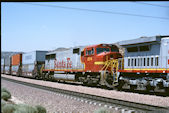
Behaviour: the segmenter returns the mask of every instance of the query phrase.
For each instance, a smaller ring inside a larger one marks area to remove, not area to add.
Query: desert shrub
[[[38,106],[34,106],[37,108],[38,112],[39,113],[46,113],[47,112],[45,108],[43,106],[37,105]]]
[[[6,92],[1,92],[1,99],[3,99],[7,101],[7,100],[11,98],[11,94]]]
[[[1,100],[1,109],[6,103],[7,102],[2,99]]]
[[[1,94],[3,92],[7,92],[9,94],[11,93],[5,88],[1,88]]]
[[[106,111],[106,108],[101,108],[96,110],[95,109],[94,113],[109,113],[107,109]]]
[[[155,111],[151,111],[150,113],[169,113],[169,110],[153,110]]]
[[[3,113],[13,113],[17,108],[18,107],[14,104],[6,104],[1,108],[2,112]]]
[[[17,109],[12,113],[38,113],[38,111],[36,107],[33,107],[28,105],[22,104],[18,104],[17,107],[18,105]]]

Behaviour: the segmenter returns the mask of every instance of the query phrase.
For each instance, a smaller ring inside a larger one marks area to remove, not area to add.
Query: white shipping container
[[[22,72],[32,72],[34,69],[34,64],[23,64],[22,67]]]
[[[5,66],[5,72],[9,73],[10,71],[10,66]]]
[[[4,65],[4,59],[2,57],[1,61],[1,65]]]
[[[11,61],[9,60],[11,60],[10,57],[6,57],[4,61],[5,66],[9,66]]]
[[[1,73],[5,72],[4,71],[4,65],[1,65]]]
[[[34,64],[36,60],[37,61],[45,61],[45,56],[47,52],[48,51],[32,51],[34,52],[30,52],[23,54],[22,59],[22,64]]]
[[[17,72],[19,68],[19,65],[13,65],[11,71],[13,71]]]

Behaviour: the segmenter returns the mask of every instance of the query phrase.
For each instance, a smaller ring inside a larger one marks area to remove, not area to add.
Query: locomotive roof
[[[99,46],[103,46],[101,45],[105,46],[103,45],[107,46],[111,46],[116,44],[95,44],[97,45],[91,45],[85,47],[87,48],[96,47]]]
[[[84,48],[86,46],[74,46],[76,47],[64,48],[58,48],[54,50],[50,51],[47,53],[46,54],[46,55],[53,54],[58,53],[56,52],[61,52],[68,51],[72,49],[79,48]]]
[[[161,38],[164,38],[169,37],[169,36],[154,36],[152,37],[141,37],[136,39],[121,41],[120,40],[119,45],[123,46],[132,45],[144,43],[157,42],[161,41]]]

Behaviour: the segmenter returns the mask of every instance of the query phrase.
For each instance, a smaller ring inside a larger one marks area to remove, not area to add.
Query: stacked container
[[[4,62],[4,73],[7,74],[11,74],[11,57],[9,56],[7,57],[5,57]]]
[[[12,65],[11,70],[11,74],[14,75],[19,75],[17,76],[21,75],[21,71],[22,61],[22,54],[16,54],[12,56],[11,61],[12,61],[11,64]]]
[[[25,53],[22,55],[22,75],[25,76],[34,77],[38,76],[39,73],[42,65],[43,64],[45,63],[45,56],[47,52],[48,51],[35,51],[31,52]]]
[[[4,58],[1,58],[1,73],[4,73]]]

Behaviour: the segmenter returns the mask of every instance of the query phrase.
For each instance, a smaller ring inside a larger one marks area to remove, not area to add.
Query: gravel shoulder
[[[20,84],[19,84],[4,80],[1,80],[1,87],[4,87],[8,89],[13,97],[13,98],[10,100],[15,102],[18,104],[23,104],[21,103],[32,105],[32,106],[39,105],[43,106],[47,109],[47,113],[92,113],[96,110],[100,108],[100,106],[96,105],[94,105],[86,103],[68,98],[61,96],[56,93],[52,92],[49,92],[45,90],[40,89],[27,86]],[[120,113],[120,112],[113,109],[108,109],[112,112],[110,113]]]
[[[74,91],[77,92],[85,93],[100,96],[107,97],[115,99],[119,99],[128,101],[140,103],[153,105],[160,106],[169,107],[169,97],[163,97],[151,95],[138,94],[129,92],[123,92],[112,90],[108,90],[96,88],[86,87],[78,85],[77,86],[73,85],[69,85],[55,82],[45,81],[29,79],[18,77],[11,76],[2,74],[1,76],[10,78],[23,81],[37,84],[42,85],[48,86],[52,87],[57,88],[68,90]]]
[[[29,104],[33,106],[37,105],[41,105],[45,107],[46,108],[48,113],[61,112],[67,112],[72,113],[70,112],[76,113],[80,112],[85,113],[90,113],[99,108],[99,107],[92,105],[88,105],[88,104],[65,98],[60,96],[55,93],[54,93],[39,89],[30,87],[15,83],[9,82],[10,81],[1,80],[2,87],[6,87],[11,93],[14,97],[26,104]]]

